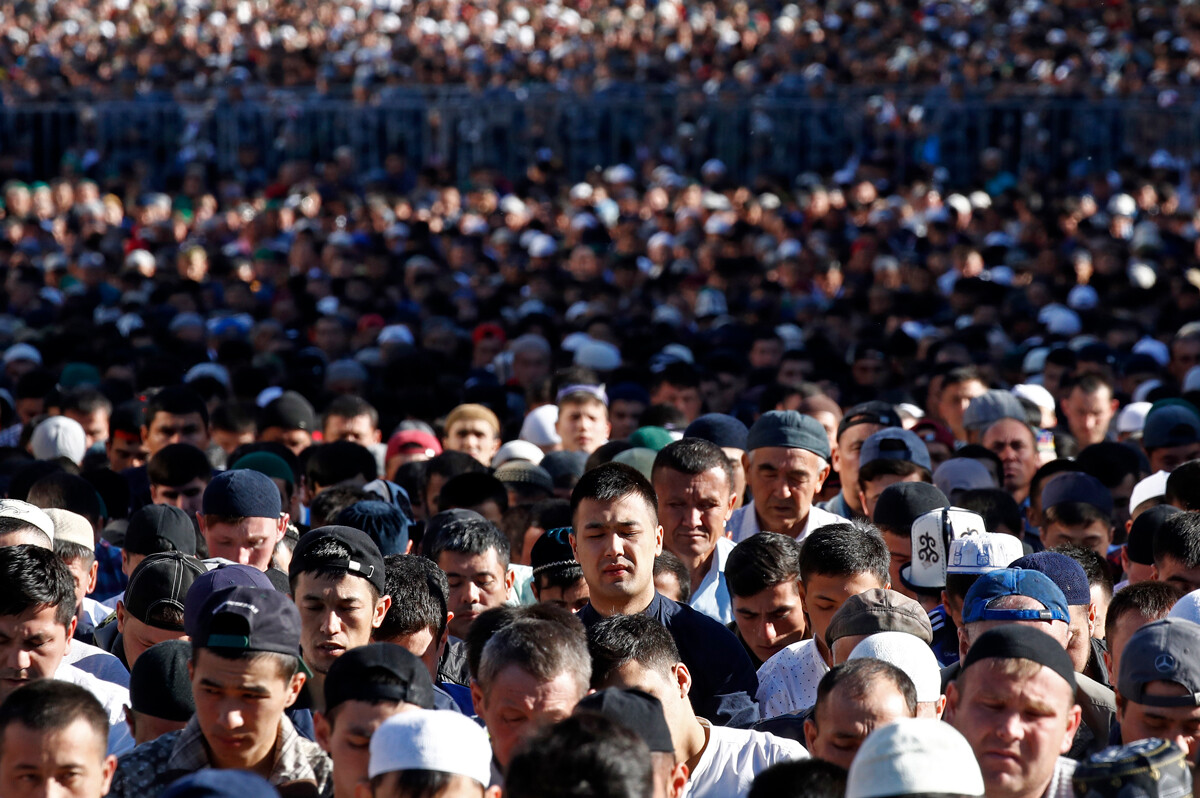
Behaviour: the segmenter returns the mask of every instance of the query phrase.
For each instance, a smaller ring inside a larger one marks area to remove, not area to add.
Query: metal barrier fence
[[[58,174],[64,160],[96,164],[102,174],[139,168],[161,177],[177,173],[185,161],[198,156],[212,161],[222,173],[237,173],[240,159],[269,173],[289,159],[326,160],[340,147],[348,147],[362,170],[378,168],[389,153],[403,152],[412,164],[439,164],[461,183],[476,166],[493,166],[510,176],[520,175],[539,149],[549,148],[575,179],[593,167],[633,161],[648,153],[669,153],[684,169],[695,170],[708,158],[721,158],[736,179],[749,182],[764,174],[792,177],[806,171],[826,173],[843,167],[853,156],[868,161],[886,177],[900,177],[919,164],[945,167],[951,185],[966,186],[979,177],[980,155],[985,148],[998,147],[1009,170],[1039,169],[1044,174],[1097,174],[1114,167],[1124,155],[1143,161],[1160,148],[1189,162],[1200,155],[1200,106],[1161,107],[1145,101],[971,100],[927,100],[922,104],[877,98],[851,101],[658,93],[640,96],[635,92],[590,96],[543,92],[520,97],[507,93],[469,97],[390,96],[368,105],[339,100],[179,103],[111,102],[92,104],[35,104],[0,107],[0,155],[38,178]]]

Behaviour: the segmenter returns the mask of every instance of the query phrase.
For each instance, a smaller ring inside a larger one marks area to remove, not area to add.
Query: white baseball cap
[[[1146,417],[1153,404],[1149,402],[1134,402],[1121,409],[1116,418],[1116,429],[1119,434],[1139,433],[1143,430]]]
[[[53,541],[55,537],[55,523],[48,514],[43,510],[30,503],[14,499],[0,499],[0,518],[9,518],[22,521],[41,530]]]
[[[424,709],[403,712],[386,719],[372,735],[369,747],[369,778],[394,771],[423,770],[461,775],[474,780],[485,787],[490,783],[492,749],[486,734],[480,726],[465,716],[456,712]]]
[[[78,514],[64,509],[54,508],[47,508],[44,512],[52,521],[54,525],[54,533],[52,540],[74,543],[91,550],[95,548],[95,541],[93,527],[84,517]]]
[[[849,769],[845,798],[885,798],[914,794],[948,794],[979,796],[984,795],[984,784],[980,768],[970,745],[958,731],[943,721],[926,718],[906,718],[876,729],[864,740]]]
[[[1168,472],[1160,470],[1137,483],[1132,491],[1130,499],[1129,510],[1131,515],[1138,505],[1148,500],[1164,496],[1166,492],[1167,482],[1169,476]]]
[[[917,703],[930,703],[938,701],[942,694],[940,668],[930,646],[915,635],[900,631],[886,631],[869,635],[857,644],[847,659],[877,659],[893,665],[905,673],[915,683]]]
[[[1008,567],[1011,563],[1024,555],[1023,547],[1019,539],[1010,534],[984,532],[976,535],[968,535],[951,541],[947,565],[947,574],[982,574]]]
[[[1048,390],[1044,386],[1033,384],[1021,384],[1011,388],[1011,393],[1019,398],[1027,399],[1041,409],[1053,411],[1055,408],[1055,400]]]

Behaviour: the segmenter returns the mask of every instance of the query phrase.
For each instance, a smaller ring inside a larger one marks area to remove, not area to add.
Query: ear
[[[291,707],[297,699],[308,677],[303,672],[298,672],[292,676],[287,688],[287,694],[285,707]]]
[[[471,678],[470,691],[473,706],[476,710],[476,714],[481,717],[486,710],[486,698],[484,692],[480,687],[477,681]]]
[[[577,544],[577,537],[573,530],[568,535],[569,543],[575,560],[579,562],[579,558]]]
[[[1159,576],[1159,572],[1157,566],[1157,562],[1151,566],[1150,575],[1150,581],[1160,581]]]
[[[1093,602],[1088,604],[1088,629],[1089,637],[1093,637],[1096,627],[1097,605]]]
[[[89,594],[95,591],[97,585],[98,575],[98,561],[93,560],[88,576],[86,594]]]
[[[281,512],[279,519],[277,521],[276,534],[274,542],[276,545],[282,540],[285,534],[290,520],[290,515],[286,512]]]
[[[410,538],[407,542],[405,549],[404,554],[411,554],[413,547],[413,540]]]
[[[315,740],[327,753],[330,752],[330,739],[331,727],[329,722],[324,713],[315,710],[312,715]]]
[[[688,768],[685,763],[681,762],[676,764],[669,778],[668,789],[668,798],[680,798],[683,794],[689,775]]]
[[[805,741],[805,746],[810,752],[813,752],[815,743],[818,733],[817,725],[810,717],[804,721],[803,730]]]
[[[516,572],[510,569],[506,569],[505,580],[506,592],[511,590],[515,581]]]
[[[66,629],[66,641],[67,645],[64,651],[69,651],[73,636],[78,624],[78,615],[72,617]]]
[[[390,595],[385,595],[380,597],[376,605],[374,615],[372,619],[372,628],[379,628],[382,624],[391,605],[393,600]]]
[[[675,665],[674,670],[675,679],[680,691],[681,698],[687,699],[692,685],[692,679],[686,665],[681,662]]]
[[[122,601],[118,601],[116,609],[116,619],[118,632],[123,632],[125,624],[125,609]]]
[[[936,703],[936,716],[940,719],[944,713],[947,702],[946,695],[942,694],[938,699]]]
[[[356,783],[354,787],[354,794],[353,798],[373,798],[373,796],[369,781],[365,780],[361,780]]]
[[[1111,655],[1106,646],[1102,652],[1102,654],[1106,671],[1111,675],[1113,675],[1113,667]]]
[[[485,789],[483,798],[502,798],[502,788],[499,786],[492,786]],[[369,798],[369,796],[364,796],[364,798]]]
[[[113,755],[109,755],[105,759],[102,766],[102,772],[101,789],[104,794],[108,794],[111,784],[117,765],[117,757]]]
[[[661,555],[663,551],[664,530],[661,524],[656,527],[655,534],[655,556]]]
[[[866,495],[864,491],[860,488],[858,491],[858,496],[861,508],[862,506],[865,510],[867,506]]]
[[[196,514],[196,518],[199,530],[202,536],[207,541],[206,516],[201,512]]]
[[[835,446],[832,450],[831,461],[832,469],[840,474],[841,470],[841,458],[839,448]]]
[[[129,705],[125,705],[124,708],[125,716],[125,720],[130,736],[136,740],[136,722],[135,713]]]
[[[827,462],[819,473],[817,479],[816,491],[819,492],[823,487],[824,483],[827,479],[831,471],[830,465]]]
[[[1077,705],[1073,705],[1067,716],[1067,723],[1060,747],[1060,754],[1065,754],[1071,747],[1076,733],[1081,722],[1081,708]]]
[[[960,661],[964,661],[970,645],[966,631],[964,627],[960,625],[957,629],[958,636]]]
[[[952,725],[960,696],[955,682],[951,682],[947,687],[946,692],[942,699],[944,702],[942,713],[942,719]]]

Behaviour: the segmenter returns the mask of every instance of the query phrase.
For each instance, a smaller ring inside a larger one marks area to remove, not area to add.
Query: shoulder
[[[792,665],[804,657],[806,653],[805,649],[812,641],[804,640],[789,645],[772,656],[759,668],[759,676],[789,671]]]
[[[839,523],[845,523],[847,519],[833,512],[814,506],[810,508],[810,515],[812,515],[812,520],[809,525],[811,531],[827,525]]]
[[[1076,673],[1077,693],[1086,699],[1092,705],[1112,712],[1116,712],[1115,695],[1113,690],[1083,674]]]
[[[119,757],[118,764],[114,778],[114,792],[118,782],[133,787],[151,784],[169,759],[175,742],[181,732],[176,731],[169,733],[137,746]]]

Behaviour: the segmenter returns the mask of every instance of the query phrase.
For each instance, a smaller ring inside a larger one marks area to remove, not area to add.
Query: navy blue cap
[[[1149,449],[1187,445],[1200,441],[1200,417],[1191,408],[1178,404],[1162,404],[1151,408],[1144,421],[1142,440],[1144,448]]]
[[[1038,571],[1049,577],[1063,592],[1069,605],[1077,606],[1090,604],[1091,600],[1089,582],[1085,571],[1080,563],[1065,554],[1053,551],[1040,551],[1022,557],[1011,563],[1008,567]]]
[[[807,450],[828,461],[831,456],[829,440],[825,429],[813,418],[791,410],[782,411],[774,410],[763,413],[748,431],[746,451],[769,447],[793,448]]]
[[[872,424],[887,427],[898,427],[902,425],[902,420],[894,406],[888,403],[880,401],[868,401],[854,406],[846,412],[838,426],[837,433],[838,439],[848,428],[861,424]]]
[[[1010,567],[983,574],[968,591],[964,599],[962,614],[964,623],[992,620],[1007,621],[1050,621],[1057,620],[1069,623],[1070,619],[1067,600],[1061,589],[1047,576],[1039,571],[1014,568]],[[992,608],[988,605],[996,599],[1015,595],[1026,596],[1044,605],[1045,609],[1008,609]]]
[[[271,581],[265,573],[251,566],[231,563],[222,563],[207,572],[196,577],[188,589],[184,603],[184,630],[193,640],[199,632],[199,625],[201,609],[210,596],[219,591],[236,586],[256,587],[267,589],[274,589]]]
[[[374,541],[364,531],[347,526],[329,525],[310,530],[302,536],[294,549],[288,573],[289,578],[293,580],[302,573],[322,569],[337,569],[364,578],[374,586],[381,596],[386,592],[385,573],[383,557]],[[337,544],[347,552],[348,556],[335,558],[321,555],[318,551],[329,544]]]
[[[1096,478],[1083,472],[1070,471],[1059,473],[1046,482],[1042,490],[1041,503],[1043,511],[1057,505],[1069,503],[1079,503],[1091,505],[1107,517],[1111,517],[1113,512],[1113,501],[1111,492]]]
[[[748,429],[741,421],[729,415],[718,413],[708,413],[697,418],[684,430],[684,437],[705,439],[723,448],[732,448],[745,451],[747,447]]]
[[[932,463],[925,443],[913,432],[897,427],[892,427],[874,433],[865,440],[860,451],[859,462],[860,469],[866,464],[875,460],[886,459],[897,460],[912,463],[932,471]]]
[[[384,556],[408,553],[410,519],[401,511],[397,505],[379,500],[366,500],[357,502],[343,509],[334,519],[336,523],[362,530],[369,535]]]
[[[160,794],[160,798],[280,798],[277,790],[263,777],[247,771],[210,768],[204,768],[183,777],[174,782]]]
[[[1158,529],[1162,527],[1169,518],[1183,511],[1169,505],[1159,505],[1142,512],[1133,522],[1128,534],[1126,553],[1131,561],[1143,565],[1154,565],[1154,539]]]
[[[213,593],[201,607],[197,633],[191,638],[195,646],[205,648],[278,653],[299,657],[301,629],[299,610],[288,596],[270,588],[235,586]]]
[[[238,518],[254,517],[278,519],[282,511],[281,498],[278,488],[271,478],[257,471],[243,469],[221,472],[207,486],[203,495],[202,514]]]
[[[626,401],[637,402],[649,406],[650,404],[650,397],[648,391],[642,386],[637,383],[631,382],[623,382],[607,388],[608,399],[610,403],[617,401]]]

